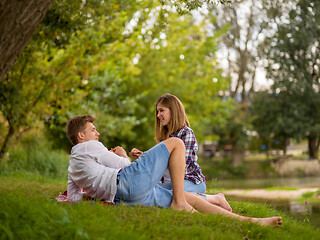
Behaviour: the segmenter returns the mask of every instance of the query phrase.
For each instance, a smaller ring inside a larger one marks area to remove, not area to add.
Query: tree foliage
[[[0,38],[1,42],[0,49],[0,79],[4,77],[18,57],[19,55],[26,45],[48,10],[53,1],[51,0],[31,0],[27,1],[7,0],[0,1]],[[105,9],[98,6],[104,3],[104,1],[98,0],[91,0],[79,1],[77,0],[69,4],[69,10],[79,10],[81,16],[81,11],[86,14],[89,20],[94,18],[95,14],[101,15]],[[218,0],[214,1],[208,0],[182,0],[174,1],[160,0],[161,4],[172,4],[177,7],[180,13],[185,13],[202,6],[205,4],[218,3],[229,3],[229,0]],[[129,1],[115,1],[108,1],[111,6],[115,5],[121,8],[128,5]],[[63,4],[59,2],[57,10],[59,11],[60,7],[64,9]],[[86,12],[82,10],[87,10],[91,7],[91,11]],[[79,3],[85,7],[79,7]],[[64,22],[62,21],[63,24],[68,23],[70,21]],[[62,16],[58,16],[60,21]]]
[[[1,153],[5,152],[13,136],[19,136],[21,132],[32,128],[35,122],[42,117],[48,122],[54,116],[71,109],[78,104],[82,97],[86,95],[84,84],[89,75],[102,65],[95,65],[95,62],[104,57],[100,54],[99,45],[107,44],[118,39],[121,34],[121,28],[111,24],[116,18],[124,30],[125,23],[130,16],[130,5],[125,5],[122,0],[120,5],[115,1],[109,1],[103,5],[101,1],[93,1],[90,5],[82,1],[70,1],[70,5],[64,1],[55,1],[39,30],[33,37],[12,69],[1,83],[1,92],[0,96],[1,102],[0,108],[3,120],[2,128]],[[106,16],[104,24],[111,23],[108,30],[100,34],[100,40],[96,38],[99,34],[85,35],[85,29],[97,30],[101,16],[96,14],[96,9],[102,12],[102,7]],[[126,19],[115,16],[127,11]],[[132,8],[131,15],[136,11]],[[129,4],[135,4],[131,0]],[[103,34],[108,37],[101,36]]]
[[[308,137],[309,143],[309,152],[310,158],[317,158],[319,145],[320,127],[320,97],[319,93],[320,81],[320,74],[319,70],[320,58],[319,42],[320,36],[320,28],[319,24],[320,16],[320,5],[319,1],[312,1],[301,0],[297,1],[289,1],[289,10],[285,11],[278,17],[270,7],[270,16],[274,16],[273,22],[277,24],[276,34],[266,41],[266,45],[271,47],[265,49],[265,53],[268,60],[268,72],[267,77],[274,82],[271,89],[273,98],[277,99],[284,104],[282,112],[278,111],[274,117],[286,123],[283,127],[288,129],[291,137],[299,137],[304,136]],[[269,106],[271,109],[275,106]]]
[[[226,97],[234,99],[234,105],[230,110],[231,114],[228,117],[223,130],[221,127],[214,127],[214,131],[218,134],[225,144],[230,144],[234,150],[238,153],[239,157],[234,154],[233,162],[236,166],[244,161],[243,154],[245,143],[248,139],[245,132],[250,128],[250,121],[248,113],[248,107],[250,103],[250,97],[255,92],[258,68],[261,67],[261,54],[259,47],[269,30],[264,23],[266,19],[265,11],[262,7],[261,1],[243,0],[237,1],[230,5],[226,4],[225,5],[213,6],[209,8],[209,15],[213,20],[211,24],[211,29],[225,29],[226,33],[222,38],[220,45],[220,61],[225,70],[225,74],[230,80],[229,89],[222,94]]]
[[[232,5],[221,5],[210,9],[210,15],[217,20],[212,22],[212,28],[215,29],[227,28],[228,30],[222,39],[220,46],[223,50],[221,53],[222,57],[220,57],[222,62],[225,66],[227,76],[232,79],[229,89],[229,93],[231,97],[239,99],[243,105],[245,104],[244,108],[247,106],[251,93],[255,92],[256,88],[257,75],[258,67],[261,67],[261,57],[260,46],[271,29],[264,23],[267,21],[267,17],[262,5],[261,1],[243,0],[234,2]]]
[[[182,17],[175,13],[167,11],[167,24],[165,28],[153,35],[152,29],[143,29],[146,33],[142,38],[147,51],[139,54],[139,61],[137,65],[141,70],[139,78],[144,87],[140,90],[144,96],[140,101],[145,113],[148,118],[147,127],[154,126],[155,110],[154,104],[158,97],[163,94],[168,92],[179,97],[183,103],[192,126],[196,132],[198,138],[202,140],[207,136],[212,135],[212,131],[208,131],[208,126],[213,124],[216,120],[214,112],[218,107],[221,102],[218,96],[219,91],[226,89],[227,85],[227,81],[221,76],[221,70],[218,69],[215,54],[219,37],[219,32],[213,37],[208,36],[206,32],[202,30],[205,23],[196,24],[194,19],[188,15]],[[152,135],[147,138],[153,139],[154,134],[152,131]]]
[[[214,37],[209,37],[202,30],[203,25],[197,25],[191,16],[180,16],[173,7],[149,1],[115,1],[55,1],[46,16],[43,23],[9,73],[1,84],[1,136],[2,152],[6,151],[14,136],[18,137],[25,131],[34,127],[40,119],[45,123],[46,135],[52,139],[57,147],[69,148],[65,134],[65,125],[67,120],[74,115],[89,113],[97,116],[97,126],[101,134],[101,140],[107,145],[121,144],[128,148],[135,146],[144,149],[154,145],[154,102],[162,93],[169,92],[177,95],[185,104],[194,126],[199,126],[199,139],[213,133],[205,131],[206,127],[214,121],[214,108],[220,105],[218,90],[225,89],[226,83],[215,63],[215,54],[219,33]]]
[[[297,121],[299,114],[296,109],[297,109],[297,103],[292,102],[289,96],[284,92],[278,94],[270,93],[267,91],[255,93],[252,102],[251,109],[253,117],[252,122],[254,128],[258,133],[263,142],[268,148],[264,150],[270,150],[270,144],[273,142],[278,142],[278,144],[283,151],[285,155],[288,143],[291,138],[298,138],[300,133],[303,131],[303,124]]]

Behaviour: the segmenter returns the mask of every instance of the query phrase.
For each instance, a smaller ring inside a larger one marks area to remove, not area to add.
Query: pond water
[[[306,177],[304,178],[279,178],[257,179],[247,179],[225,180],[217,180],[219,181],[213,183],[214,188],[215,187],[223,188],[244,189],[255,189],[259,188],[280,187],[293,187],[300,188],[309,187],[320,188],[320,177]]]
[[[224,180],[219,180],[213,184],[215,187],[219,187],[229,189],[253,189],[275,187],[294,187],[298,188],[309,187],[320,188],[320,177],[309,177],[305,178],[282,178],[264,179]],[[320,203],[314,204],[309,203],[307,206],[303,203],[299,203],[289,200],[260,200],[247,198],[233,197],[228,197],[229,200],[252,201],[262,204],[266,203],[275,208],[282,211],[287,214],[297,219],[302,222],[308,222],[315,226],[316,228],[320,228]]]

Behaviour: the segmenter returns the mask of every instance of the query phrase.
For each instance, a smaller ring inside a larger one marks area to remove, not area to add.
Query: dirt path
[[[226,196],[243,197],[253,198],[264,199],[282,199],[280,200],[289,199],[294,199],[301,198],[304,193],[317,191],[320,188],[300,188],[296,190],[270,190],[260,189],[240,190],[228,190],[223,192]]]

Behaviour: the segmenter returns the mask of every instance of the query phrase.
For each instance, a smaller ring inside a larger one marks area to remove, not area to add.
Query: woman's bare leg
[[[166,146],[170,154],[169,165],[169,169],[171,178],[172,186],[173,197],[172,202],[170,208],[177,210],[184,210],[188,212],[192,212],[195,210],[186,202],[184,194],[184,187],[185,165],[185,146],[181,139],[177,138],[169,138],[162,142],[166,145]]]
[[[233,218],[238,219],[241,221],[247,221],[251,222],[256,223],[263,226],[271,226],[278,227],[283,224],[282,223],[281,217],[260,218],[256,218],[246,217],[233,213],[222,208],[216,205],[212,204],[198,196],[196,194],[190,193],[185,192],[185,197],[187,202],[193,207],[197,210],[198,210],[205,213],[216,214],[220,214],[229,217]]]

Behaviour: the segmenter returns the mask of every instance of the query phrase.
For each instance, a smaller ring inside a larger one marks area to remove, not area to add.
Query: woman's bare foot
[[[217,193],[219,194],[211,195],[206,195],[207,199],[207,201],[211,203],[212,204],[214,204],[223,208],[228,211],[232,212],[232,209],[226,199],[223,193]]]
[[[195,209],[190,205],[186,202],[182,203],[177,203],[174,201],[173,200],[170,206],[171,209],[181,211],[191,212],[192,213],[197,212],[197,210]]]
[[[282,218],[280,217],[271,217],[269,218],[251,218],[251,222],[253,222],[263,226],[274,226],[274,228],[277,228],[281,226],[283,222],[282,223]]]

